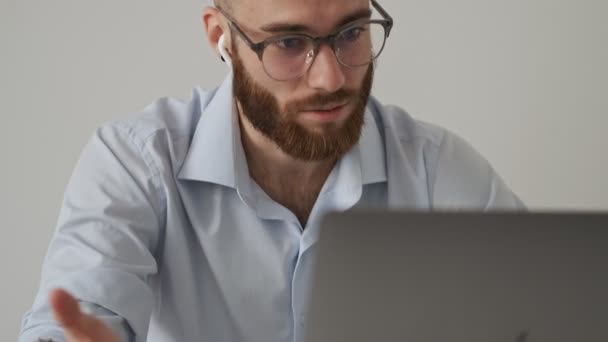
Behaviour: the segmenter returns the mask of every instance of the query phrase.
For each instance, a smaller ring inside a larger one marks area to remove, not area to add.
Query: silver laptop
[[[351,212],[329,215],[323,223],[318,249],[306,335],[306,342],[366,341],[463,342],[608,342],[608,214],[483,214],[465,213],[421,214],[397,212]]]

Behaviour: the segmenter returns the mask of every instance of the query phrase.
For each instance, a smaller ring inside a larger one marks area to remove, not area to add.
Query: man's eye
[[[301,38],[297,37],[293,37],[289,38],[286,38],[278,40],[274,43],[277,46],[282,49],[294,51],[303,50],[306,46],[306,39]]]
[[[361,27],[356,27],[345,31],[340,35],[340,39],[344,40],[345,41],[354,41],[358,39],[365,30],[365,28]]]

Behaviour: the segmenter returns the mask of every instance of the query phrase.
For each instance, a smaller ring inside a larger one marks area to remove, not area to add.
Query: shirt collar
[[[385,151],[383,138],[380,132],[380,128],[374,114],[371,112],[370,105],[366,110],[365,117],[360,140],[358,145],[360,158],[361,178],[363,185],[375,183],[386,182],[387,180]]]
[[[179,179],[208,182],[242,190],[248,193],[250,185],[247,165],[240,137],[240,130],[234,104],[232,89],[232,71],[214,94],[205,108],[199,108],[202,112],[189,149],[181,169],[178,174]],[[360,169],[360,185],[387,181],[383,141],[376,121],[368,106],[365,115],[365,122],[359,143],[352,152],[358,151],[349,166]]]
[[[234,139],[238,125],[234,126],[233,117],[234,103],[232,95],[232,71],[215,92],[207,105],[203,108],[199,108],[201,114],[184,162],[178,174],[179,179],[208,182],[234,188],[236,187],[236,167],[239,161],[234,152],[235,148]],[[198,89],[200,97],[203,91]]]

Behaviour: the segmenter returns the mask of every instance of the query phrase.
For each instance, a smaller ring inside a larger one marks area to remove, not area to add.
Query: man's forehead
[[[248,24],[252,28],[258,29],[269,24],[285,24],[300,25],[309,27],[314,31],[324,31],[333,29],[337,25],[341,24],[344,19],[354,15],[363,13],[370,8],[369,0],[234,0],[232,3],[233,15],[240,20],[246,20]]]

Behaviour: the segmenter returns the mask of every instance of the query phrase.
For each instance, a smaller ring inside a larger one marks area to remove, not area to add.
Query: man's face
[[[373,78],[373,65],[351,69],[340,65],[330,47],[322,45],[309,71],[300,78],[287,81],[277,81],[268,76],[256,54],[233,31],[231,41],[234,72],[234,94],[240,105],[243,115],[255,129],[271,140],[286,153],[297,159],[310,161],[338,158],[347,152],[358,142],[363,124],[365,107],[371,90]],[[240,0],[233,17],[255,43],[278,34],[294,32],[265,32],[261,27],[276,23],[285,23],[305,26],[308,30],[296,32],[317,36],[331,34],[342,24],[344,18],[369,7],[368,1],[342,0],[295,0],[255,1],[256,6],[248,6],[253,0]]]

